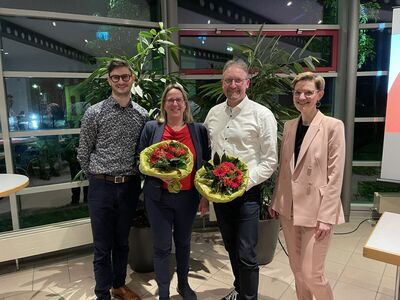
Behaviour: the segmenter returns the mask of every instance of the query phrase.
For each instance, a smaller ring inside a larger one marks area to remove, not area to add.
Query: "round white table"
[[[15,174],[0,174],[0,197],[4,197],[16,192],[22,189],[27,186],[28,186],[29,182],[29,178],[27,176]]]

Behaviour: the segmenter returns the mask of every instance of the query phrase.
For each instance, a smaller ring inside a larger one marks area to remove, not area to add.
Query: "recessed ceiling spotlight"
[[[288,1],[290,2],[287,2],[287,6],[291,6],[292,5],[292,1]]]
[[[210,24],[212,22],[209,20],[208,19],[207,24]]]
[[[52,22],[52,24],[55,28],[56,26],[56,22]]]
[[[88,43],[88,40],[87,39],[83,40],[86,42],[84,43]]]
[[[321,24],[322,22],[322,20],[320,20],[319,19],[318,24]]]

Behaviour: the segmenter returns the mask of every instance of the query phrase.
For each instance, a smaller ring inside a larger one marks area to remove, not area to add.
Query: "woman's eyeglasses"
[[[297,98],[300,97],[303,93],[306,98],[309,98],[313,96],[315,92],[318,92],[318,90],[314,90],[312,91],[307,91],[305,92],[293,91],[294,98],[295,97]]]
[[[112,82],[116,83],[120,81],[118,80],[122,79],[123,82],[127,82],[131,79],[132,75],[128,74],[124,74],[120,75],[110,75],[109,78],[110,78]]]

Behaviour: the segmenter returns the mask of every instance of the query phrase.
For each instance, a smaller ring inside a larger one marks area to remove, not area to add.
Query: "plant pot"
[[[258,231],[258,241],[256,249],[257,256],[257,260],[260,265],[264,265],[270,263],[273,259],[277,243],[280,227],[280,221],[277,219],[268,219],[266,220],[259,220]]]
[[[145,273],[154,271],[153,258],[153,239],[150,227],[142,227],[138,228],[134,227],[131,227],[129,238],[129,251],[128,262],[132,270],[139,273]]]

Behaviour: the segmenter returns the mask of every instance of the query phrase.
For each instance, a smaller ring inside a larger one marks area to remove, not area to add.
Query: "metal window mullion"
[[[357,73],[357,77],[373,77],[388,76],[389,72],[387,71],[360,71],[358,72]]]
[[[223,30],[246,31],[257,31],[261,28],[261,24],[254,25],[254,24],[201,24],[179,24],[179,30],[186,30],[190,29],[197,30]],[[267,30],[276,31],[297,31],[302,30],[306,31],[311,30],[339,30],[341,26],[337,25],[330,25],[294,24],[263,24],[263,31],[269,31]]]
[[[358,117],[354,118],[354,123],[378,123],[385,122],[385,117]]]
[[[80,187],[88,186],[89,184],[88,180],[84,180],[82,181],[77,181],[61,183],[45,185],[41,186],[37,186],[24,188],[24,189],[17,192],[17,195],[26,195],[53,191],[62,190]]]
[[[352,161],[352,167],[380,167],[381,165],[381,161]]]
[[[13,138],[27,137],[36,136],[52,136],[59,135],[76,134],[80,134],[80,128],[75,128],[73,129],[65,129],[45,130],[36,130],[24,131],[10,132],[10,137]]]
[[[74,78],[81,79],[79,78],[85,79],[89,77],[92,73],[81,73],[59,72],[42,72],[20,71],[4,71],[2,76],[9,78],[22,78],[20,77],[27,78]]]
[[[392,23],[369,23],[363,24],[365,23],[360,23],[359,25],[359,29],[378,29],[383,27],[383,29],[392,28]]]
[[[138,20],[134,20],[115,18],[86,15],[75,14],[54,12],[48,11],[42,11],[28,10],[18,9],[0,8],[0,16],[21,17],[26,17],[40,19],[45,19],[65,21],[80,22],[84,23],[105,24],[114,25],[135,27],[148,28],[158,28],[158,22],[142,21]]]

